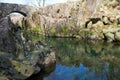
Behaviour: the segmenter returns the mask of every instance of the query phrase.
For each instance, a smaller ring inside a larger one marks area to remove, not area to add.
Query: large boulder
[[[0,52],[0,60],[1,58],[0,63],[0,73],[1,71],[0,79],[7,80],[17,78],[15,79],[20,79],[18,78],[23,79],[27,77],[23,75],[18,71],[13,67],[15,67],[12,62],[13,58],[11,58],[11,55],[7,53]],[[3,79],[3,77],[4,77],[4,78]]]
[[[48,73],[52,71],[55,66],[56,59],[55,57],[55,53],[48,47],[44,47],[44,49],[42,48],[37,49],[39,50],[33,50],[28,56],[23,59],[20,59],[13,55],[8,53],[2,52],[0,52],[0,73],[1,71],[0,75],[0,79],[5,80],[24,80],[34,75],[38,74],[42,71],[46,72]]]
[[[34,46],[31,47],[31,45],[29,44],[27,45],[27,41],[24,42],[24,45],[23,42],[21,34],[21,29],[19,32],[12,29],[16,29],[16,28],[11,21],[9,17],[5,17],[0,20],[0,60],[0,80],[24,80],[33,75],[37,74],[41,72],[41,70],[48,72],[52,71],[51,70],[51,68],[48,68],[52,66],[54,67],[56,62],[55,55],[54,51],[53,51],[43,43],[40,40],[38,43],[34,44],[30,43]],[[27,46],[28,46],[31,48],[33,48],[32,51],[29,50]],[[20,44],[21,42],[22,44]],[[17,49],[17,53],[16,51]],[[15,54],[12,54],[13,53]]]

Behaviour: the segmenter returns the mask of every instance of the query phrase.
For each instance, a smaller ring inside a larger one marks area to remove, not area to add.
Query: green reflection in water
[[[48,44],[46,45],[52,46],[56,53],[57,63],[58,64],[65,65],[63,66],[70,67],[72,66],[79,67],[80,64],[82,64],[86,67],[90,69],[88,70],[94,71],[92,70],[97,71],[95,72],[99,74],[105,72],[104,69],[107,64],[107,68],[106,69],[108,70],[107,79],[110,80],[120,80],[120,45],[117,45],[113,43],[108,43],[101,41],[91,41],[81,40],[70,38],[48,38],[39,36],[34,38],[37,42],[39,40],[44,42]],[[35,79],[38,80],[40,79]]]
[[[107,43],[100,41],[95,41],[91,42],[93,41],[80,40],[76,39],[62,38],[42,38],[43,41],[49,45],[52,45],[54,48],[56,52],[57,62],[57,64],[61,64],[66,66],[70,66],[69,67],[74,65],[75,66],[79,66],[80,63],[92,70],[94,69],[97,73],[102,73],[104,69],[105,65],[108,65],[109,74],[108,75],[108,80],[117,80],[115,79],[119,80],[120,78],[120,46],[112,43]]]

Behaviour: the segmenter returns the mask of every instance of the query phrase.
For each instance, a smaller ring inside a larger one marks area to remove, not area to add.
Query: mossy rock
[[[12,60],[11,62],[14,66],[15,70],[16,70],[21,74],[25,76],[29,76],[28,77],[32,75],[33,73],[34,75],[34,70],[32,66],[18,62],[19,61]]]
[[[115,35],[115,39],[118,41],[120,41],[120,32],[116,32]]]
[[[106,37],[108,41],[112,41],[115,40],[114,35],[115,34],[109,32],[105,34],[105,38]]]
[[[10,80],[6,77],[0,77],[0,80]]]

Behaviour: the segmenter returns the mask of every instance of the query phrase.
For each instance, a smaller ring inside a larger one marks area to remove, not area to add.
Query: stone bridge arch
[[[18,13],[24,16],[25,18],[27,15],[27,14],[23,12],[19,11],[13,11],[7,15],[14,13]]]
[[[26,5],[18,4],[4,3],[0,3],[0,19],[7,16],[8,15],[15,12],[18,13],[22,14],[24,16],[28,16],[29,14],[33,9],[33,7]]]

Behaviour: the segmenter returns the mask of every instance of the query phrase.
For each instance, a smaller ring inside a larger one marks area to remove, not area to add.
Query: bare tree
[[[40,8],[42,4],[43,8],[45,5],[45,1],[47,0],[36,0],[38,8],[39,6]]]
[[[30,1],[29,0],[30,3],[29,4],[33,5],[35,7],[41,8],[39,7],[43,6],[44,8],[45,4],[45,1],[47,0],[35,0],[33,4],[33,0],[32,2]]]
[[[43,0],[43,8],[45,5],[45,1],[47,0]]]
[[[39,7],[41,7],[41,4],[42,0],[36,0],[38,8]]]

